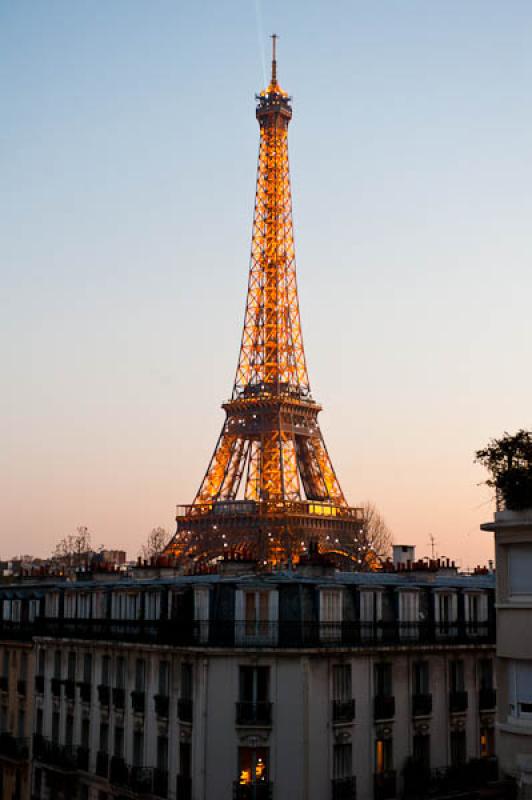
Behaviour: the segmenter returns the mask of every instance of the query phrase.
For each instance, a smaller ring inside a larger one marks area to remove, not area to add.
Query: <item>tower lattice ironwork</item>
[[[226,419],[205,476],[191,505],[178,507],[177,532],[165,552],[182,560],[210,562],[232,549],[269,565],[298,560],[313,540],[321,551],[356,565],[360,555],[358,540],[363,516],[361,509],[349,507],[339,484],[318,423],[321,407],[312,399],[303,344],[297,287],[288,150],[288,126],[292,116],[291,100],[278,83],[274,35],[271,83],[257,97],[256,117],[261,127],[247,301],[239,359],[231,399],[223,405]]]

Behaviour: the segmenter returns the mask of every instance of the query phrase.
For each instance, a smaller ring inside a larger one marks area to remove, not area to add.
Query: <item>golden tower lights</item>
[[[165,553],[182,559],[210,563],[229,551],[243,553],[267,565],[297,560],[312,542],[348,567],[356,568],[362,555],[358,543],[363,511],[348,506],[329,458],[317,419],[321,407],[311,397],[301,329],[297,288],[288,151],[288,126],[292,116],[290,99],[277,82],[276,39],[273,35],[271,84],[257,96],[256,117],[261,127],[247,301],[239,359],[231,399],[223,405],[226,418],[211,461],[192,505],[178,507],[177,532]]]

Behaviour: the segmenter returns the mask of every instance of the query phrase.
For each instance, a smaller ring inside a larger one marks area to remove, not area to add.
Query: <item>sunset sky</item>
[[[39,3],[0,0],[0,265],[2,308],[0,422],[0,558],[23,552],[47,556],[59,538],[86,524],[95,543],[125,548],[133,558],[152,527],[162,525],[172,532],[175,504],[191,501],[207,466],[224,418],[220,406],[232,389],[244,312],[258,142],[254,94],[263,87],[272,31],[278,32],[279,83],[294,96],[290,143],[297,263],[304,339],[314,398],[325,406],[320,419],[332,459],[350,504],[375,501],[399,543],[417,544],[419,556],[428,554],[431,533],[438,553],[469,567],[493,557],[491,535],[478,531],[494,510],[481,467],[473,465],[474,451],[502,432],[532,426],[532,3],[483,0],[280,1],[55,0]]]

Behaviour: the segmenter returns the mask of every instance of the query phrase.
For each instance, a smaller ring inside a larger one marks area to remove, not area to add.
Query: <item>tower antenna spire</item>
[[[272,39],[272,73],[271,82],[274,87],[277,83],[277,72],[276,49],[276,44],[278,37],[278,35],[274,33],[271,37]]]

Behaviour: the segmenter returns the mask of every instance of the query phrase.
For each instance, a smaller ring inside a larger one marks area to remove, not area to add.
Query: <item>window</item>
[[[69,651],[68,655],[67,666],[67,676],[68,680],[73,681],[75,680],[76,672],[76,653],[73,651]]]
[[[495,755],[494,728],[481,727],[480,732],[480,745],[479,750],[481,758],[489,758]]]
[[[390,696],[393,694],[392,687],[392,671],[390,663],[377,663],[374,670],[375,684],[375,696]]]
[[[180,749],[179,773],[182,777],[189,778],[191,777],[191,747],[190,743],[181,741],[179,751]]]
[[[320,637],[323,639],[335,639],[341,636],[342,610],[342,599],[343,595],[341,590],[334,590],[322,589],[320,592]]]
[[[269,667],[256,667],[240,666],[240,701],[243,703],[250,703],[254,704],[268,701],[269,691]]]
[[[168,769],[168,738],[165,736],[157,736],[157,769],[166,772]]]
[[[83,718],[81,724],[81,744],[82,748],[87,749],[89,748],[90,740],[90,720],[87,718]]]
[[[44,720],[42,708],[38,708],[36,716],[36,734],[42,737],[43,733],[43,724]]]
[[[125,658],[121,656],[117,658],[116,664],[115,681],[116,688],[121,689],[125,689]]]
[[[521,544],[513,544],[507,547],[508,557],[508,578],[509,594],[516,596],[526,596],[532,594],[532,544],[526,543]]]
[[[83,669],[83,681],[86,683],[91,683],[92,677],[92,655],[89,653],[84,654]]]
[[[451,692],[461,692],[465,691],[464,661],[461,659],[451,661],[450,666],[450,682]]]
[[[124,750],[124,729],[120,726],[116,726],[114,730],[114,756],[118,758],[123,758]]]
[[[21,740],[25,735],[25,712],[23,708],[19,708],[18,715],[18,736]]]
[[[245,629],[246,635],[254,635],[258,633],[266,633],[269,619],[269,592],[265,591],[257,592],[244,592],[245,604]]]
[[[412,591],[399,591],[399,610],[400,634],[401,638],[417,638],[419,633],[417,624],[419,619],[419,593]]]
[[[417,695],[425,695],[430,693],[429,684],[429,665],[428,661],[418,661],[413,663],[413,693]]]
[[[52,741],[57,744],[59,741],[60,719],[59,711],[54,710],[52,714]]]
[[[143,692],[145,688],[145,663],[144,659],[136,659],[135,666],[135,691]]]
[[[512,661],[508,668],[508,684],[509,712],[512,716],[527,719],[532,718],[532,665],[529,661]]]
[[[413,759],[425,769],[430,769],[430,735],[416,734],[413,737]]]
[[[463,765],[466,761],[467,756],[466,751],[466,734],[465,730],[456,730],[451,731],[450,738],[451,766],[458,766]]]
[[[105,686],[109,686],[110,682],[110,664],[111,660],[108,655],[103,655],[101,661],[101,683]]]
[[[269,748],[239,747],[239,785],[247,785],[268,784]]]
[[[352,777],[352,747],[351,743],[343,743],[333,745],[333,779],[342,779]]]
[[[26,652],[22,652],[20,656],[20,679],[25,681],[27,678],[28,656]]]
[[[99,743],[99,750],[105,753],[109,752],[108,751],[109,743],[109,725],[105,722],[100,722]]]
[[[159,661],[159,678],[158,693],[164,696],[168,695],[169,691],[169,663],[166,661]]]
[[[352,677],[351,664],[339,664],[333,665],[332,672],[332,679],[333,701],[344,702],[352,700]]]
[[[144,746],[144,737],[143,732],[139,730],[135,730],[133,734],[133,766],[140,767],[138,766],[143,766]]]
[[[193,695],[193,678],[192,665],[186,662],[182,662],[181,667],[181,687],[180,696],[184,699],[191,700]]]
[[[54,655],[54,670],[53,677],[57,679],[61,679],[61,667],[62,655],[60,650],[55,650]]]
[[[45,672],[46,652],[44,648],[40,648],[38,655],[38,669],[37,671],[39,676],[44,676]]]
[[[65,736],[65,740],[68,745],[72,745],[74,740],[74,719],[73,715],[69,713],[66,718]]]
[[[479,689],[493,689],[493,660],[489,658],[484,658],[479,660],[478,666]]]
[[[393,769],[393,743],[391,738],[380,738],[376,740],[375,749],[375,772],[379,775],[389,771]]]

